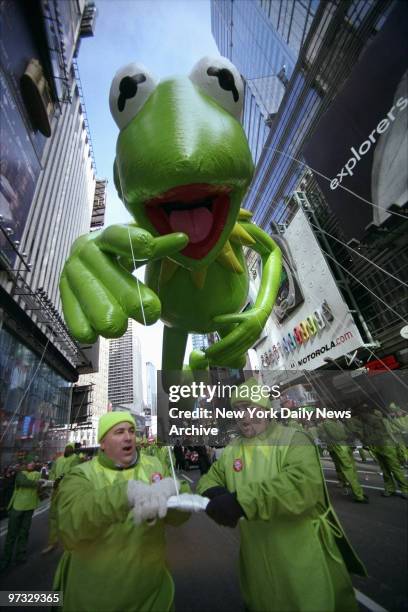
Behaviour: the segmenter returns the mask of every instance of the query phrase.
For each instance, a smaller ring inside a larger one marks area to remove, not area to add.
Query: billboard
[[[402,207],[408,200],[407,170],[408,164],[408,80],[407,66],[408,48],[407,24],[408,16],[408,3],[397,2],[385,24],[362,54],[345,84],[320,121],[312,136],[306,143],[303,153],[309,166],[325,176],[316,176],[329,205],[339,220],[347,239],[361,239],[370,224],[379,225],[389,217],[387,210],[392,204]],[[354,194],[369,202],[365,202]]]
[[[290,313],[294,311],[304,300],[302,290],[297,275],[296,264],[291,253],[290,246],[284,236],[280,233],[276,224],[272,221],[271,226],[273,232],[271,236],[281,250],[282,256],[282,272],[280,285],[273,310],[275,316],[280,324],[289,317]]]
[[[326,358],[335,359],[363,345],[363,341],[346,304],[340,292],[318,244],[303,210],[299,209],[284,232],[284,239],[290,250],[292,267],[296,272],[296,279],[303,297],[283,320],[273,312],[266,325],[264,340],[258,344],[257,349],[261,368],[276,370],[313,370],[324,365]]]

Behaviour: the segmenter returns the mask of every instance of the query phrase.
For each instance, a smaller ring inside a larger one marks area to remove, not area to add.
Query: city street
[[[408,549],[406,536],[407,502],[399,497],[381,498],[382,481],[378,466],[371,461],[362,464],[358,458],[359,477],[365,492],[370,498],[370,505],[355,504],[338,488],[333,464],[329,459],[323,459],[324,470],[333,504],[350,539],[357,552],[366,565],[369,575],[367,579],[353,578],[361,610],[400,612],[408,609],[405,579]],[[176,611],[181,612],[228,612],[243,610],[242,601],[240,597],[237,570],[239,543],[239,531],[218,527],[203,514],[192,516],[191,520],[181,528],[168,528],[169,563],[176,585]],[[0,580],[0,590],[47,590],[51,588],[53,575],[61,551],[56,551],[44,557],[39,553],[47,541],[47,504],[37,511],[31,530],[28,561],[25,565],[12,567]],[[184,473],[192,482],[192,487],[199,477],[199,473],[197,469]],[[4,543],[6,522],[2,521],[0,532],[2,547]]]

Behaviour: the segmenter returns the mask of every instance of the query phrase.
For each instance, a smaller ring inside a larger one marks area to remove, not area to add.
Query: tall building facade
[[[244,78],[245,84],[245,96],[243,118],[243,124],[255,163],[259,160],[271,127],[281,104],[288,82],[291,77],[302,45],[306,37],[318,4],[318,0],[265,0],[261,2],[250,0],[226,1],[216,0],[211,3],[212,31],[221,54],[227,57],[237,66]]]
[[[112,405],[112,410],[125,409],[142,416],[143,411],[142,361],[141,354],[141,346],[140,341],[137,335],[137,323],[131,319],[129,319],[127,331],[121,338],[115,339],[111,339],[109,343],[109,371],[108,394],[109,401]]]
[[[405,3],[355,0],[348,2],[227,1],[211,3],[213,33],[221,52],[235,63],[248,84],[263,76],[278,75],[268,95],[280,101],[279,106],[268,122],[268,133],[261,131],[259,116],[266,117],[260,99],[246,98],[245,107],[255,104],[258,109],[243,121],[253,156],[257,162],[256,172],[244,205],[254,213],[253,221],[282,243],[299,209],[304,212],[323,256],[323,265],[328,267],[361,335],[361,357],[364,363],[391,358],[395,353],[397,366],[407,365],[408,357],[400,332],[406,310],[406,298],[400,280],[406,279],[407,255],[403,237],[407,230],[407,222],[401,212],[407,205],[407,195],[399,177],[406,177],[406,78],[402,76],[406,68],[406,36],[403,32],[407,19]],[[305,297],[286,276],[287,294],[292,291],[293,305],[290,314],[294,316]],[[263,351],[261,338],[262,365],[274,367],[273,349]],[[323,301],[325,287],[313,288],[316,309]],[[387,184],[387,169],[393,178],[394,190]],[[257,263],[255,257],[249,259],[250,266],[256,274]],[[282,319],[275,318],[275,327],[282,328]],[[290,268],[291,256],[289,247],[286,270]],[[354,145],[357,155],[348,161]],[[256,140],[253,133],[267,134]],[[269,69],[266,58],[278,58],[277,63],[269,59]],[[285,71],[280,71],[281,62],[285,62]],[[305,284],[303,294],[311,291]],[[389,133],[380,138],[390,125]],[[367,153],[364,163],[359,160]]]
[[[72,410],[69,439],[75,442],[79,442],[83,445],[88,446],[95,446],[97,443],[97,432],[99,417],[107,412],[110,408],[108,398],[109,362],[109,340],[101,337],[99,339],[99,352],[97,368],[97,372],[81,375],[79,376],[77,387],[82,390],[84,395],[81,397],[82,405],[79,401],[77,410]],[[82,417],[80,420],[78,416]]]
[[[155,367],[151,362],[146,362],[146,393],[147,407],[150,412],[150,416],[155,417],[157,416],[157,371]]]
[[[17,461],[32,452],[42,460],[50,459],[66,440],[71,403],[71,387],[80,373],[93,370],[91,353],[72,340],[63,322],[58,290],[58,281],[63,263],[75,238],[89,230],[95,187],[95,167],[75,59],[81,38],[93,34],[96,7],[83,1],[30,2],[6,0],[0,4],[2,43],[0,50],[0,77],[2,92],[0,110],[1,147],[0,200],[0,426],[1,466]]]
[[[192,340],[192,344],[193,350],[201,351],[205,351],[209,346],[210,345],[208,337],[206,334],[192,334],[191,338]]]

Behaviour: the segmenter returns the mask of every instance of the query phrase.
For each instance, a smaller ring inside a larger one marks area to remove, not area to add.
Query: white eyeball
[[[221,57],[210,57],[206,56],[200,60],[193,68],[189,76],[190,80],[236,118],[240,120],[243,106],[244,86],[241,76],[237,69],[227,58]]]
[[[115,75],[112,82],[110,90],[109,99],[110,111],[118,127],[122,129],[134,118],[156,87],[157,81],[147,70],[142,64],[130,63],[119,70]]]

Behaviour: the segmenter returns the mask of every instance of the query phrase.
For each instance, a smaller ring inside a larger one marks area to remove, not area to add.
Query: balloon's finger
[[[65,321],[73,336],[80,342],[93,344],[97,339],[97,334],[89,322],[72,290],[64,273],[62,273],[60,281],[60,291],[64,316]]]
[[[94,275],[76,256],[67,261],[65,268],[65,273],[72,291],[80,304],[83,311],[93,329],[99,334],[107,338],[114,338],[122,336],[126,331],[128,317],[118,302],[115,298]]]
[[[238,323],[248,318],[247,317],[244,313],[235,313],[237,314],[233,314],[219,315],[213,318],[213,322],[217,325],[221,325],[233,323]]]
[[[88,243],[81,253],[81,259],[87,267],[100,281],[109,292],[113,294],[126,315],[148,325],[155,323],[159,319],[161,312],[161,304],[159,299],[156,294],[131,274],[118,265],[117,261],[105,253],[101,252],[96,243]]]
[[[220,341],[214,344],[205,351],[206,357],[210,359],[210,361],[215,363],[219,360],[227,361],[241,357],[255,342],[259,334],[259,326],[256,321],[251,321],[247,320],[236,327],[233,331]]]
[[[107,228],[97,237],[95,241],[101,250],[105,252],[116,256],[120,256],[137,260],[150,259],[153,248],[153,236],[147,231],[134,225],[128,224],[122,225],[114,225]]]
[[[176,253],[180,251],[187,246],[188,242],[188,237],[186,234],[179,232],[164,236],[158,237],[153,238],[153,244],[152,259],[160,258]]]

